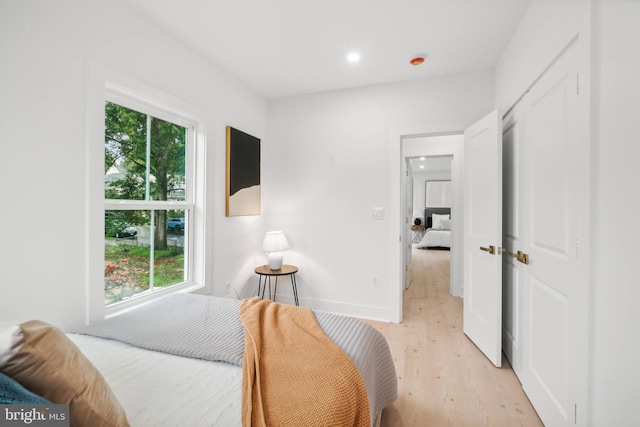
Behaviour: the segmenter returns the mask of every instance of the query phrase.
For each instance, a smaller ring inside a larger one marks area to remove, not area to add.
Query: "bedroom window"
[[[193,280],[192,245],[194,213],[194,192],[195,170],[194,152],[196,125],[168,109],[117,93],[108,93],[105,108],[104,172],[104,257],[105,271],[104,280],[105,302],[107,306],[142,296],[165,291]]]

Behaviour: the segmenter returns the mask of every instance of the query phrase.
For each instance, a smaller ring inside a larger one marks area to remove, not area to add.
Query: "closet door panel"
[[[523,303],[523,369],[520,378],[524,389],[545,425],[567,426],[576,424],[578,411],[585,411],[586,367],[587,342],[586,337],[586,321],[581,320],[586,312],[586,297],[588,290],[588,265],[586,256],[579,256],[579,235],[585,232],[585,223],[581,219],[581,214],[589,208],[579,196],[589,189],[588,159],[589,143],[584,131],[588,129],[587,98],[578,92],[579,72],[579,42],[575,41],[559,57],[522,100],[524,141],[522,156],[525,161],[524,185],[522,193],[523,251],[529,255],[528,264],[523,266],[525,288]]]

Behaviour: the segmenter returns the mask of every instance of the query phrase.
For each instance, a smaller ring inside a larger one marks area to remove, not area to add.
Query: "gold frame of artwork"
[[[226,216],[260,215],[261,209],[260,166],[260,139],[227,125],[226,130]]]

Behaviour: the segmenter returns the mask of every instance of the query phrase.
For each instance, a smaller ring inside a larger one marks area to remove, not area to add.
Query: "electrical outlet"
[[[379,276],[375,275],[373,275],[372,278],[372,286],[375,287],[379,287],[380,285],[380,280]]]
[[[225,282],[226,288],[226,297],[230,298],[234,298],[241,299],[240,295],[236,289],[230,282],[231,281],[227,281]]]

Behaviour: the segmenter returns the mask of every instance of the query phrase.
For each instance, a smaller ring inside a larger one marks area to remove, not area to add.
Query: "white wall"
[[[102,145],[103,141],[87,141],[85,135],[87,91],[94,90],[86,73],[91,63],[104,64],[126,75],[197,107],[206,126],[207,156],[208,275],[205,292],[224,295],[226,281],[243,284],[249,279],[264,233],[264,217],[224,218],[225,125],[231,125],[261,138],[267,144],[267,102],[205,60],[121,1],[89,2],[80,0],[44,1],[25,1],[0,3],[0,89],[0,142],[4,159],[0,174],[3,185],[1,218],[3,249],[0,258],[0,321],[38,318],[67,328],[85,321],[89,286],[103,287],[103,283],[88,283],[88,212],[95,209],[88,194],[92,172],[87,167],[88,144]]]
[[[589,426],[630,426],[637,422],[636,401],[640,393],[640,375],[637,364],[640,359],[640,342],[637,338],[636,325],[640,324],[640,312],[637,308],[640,300],[640,290],[636,265],[637,247],[640,235],[636,214],[640,209],[636,186],[640,179],[640,170],[637,166],[640,153],[635,125],[640,107],[640,84],[637,78],[640,73],[639,49],[640,29],[636,22],[640,12],[640,3],[629,0],[564,1],[533,0],[510,44],[496,66],[496,102],[499,107],[508,108],[526,89],[573,35],[579,32],[593,42],[591,53],[592,137],[591,249],[592,269],[590,317],[590,347]]]
[[[532,84],[575,35],[578,30],[588,18],[590,0],[532,0],[529,6],[495,68],[496,94],[496,107],[504,111],[511,106]]]
[[[390,235],[398,227],[388,219],[401,207],[390,205],[391,193],[390,178],[391,138],[397,129],[418,127],[427,124],[459,122],[471,123],[487,114],[493,106],[493,70],[483,70],[468,74],[276,100],[269,103],[270,146],[266,148],[265,159],[271,166],[265,178],[265,194],[269,195],[266,207],[268,228],[284,230],[292,247],[285,255],[285,261],[300,265],[299,291],[302,304],[316,308],[359,316],[390,320],[392,295],[400,286],[391,266],[397,248],[389,246]],[[384,207],[385,220],[372,220],[372,207]],[[380,287],[372,287],[373,275],[380,277]]]
[[[638,276],[638,255],[640,198],[638,194],[640,149],[637,126],[640,109],[640,28],[637,23],[640,12],[640,2],[623,0],[605,0],[595,3],[595,50],[599,59],[596,70],[594,107],[595,127],[594,180],[598,197],[595,206],[594,248],[595,280],[593,299],[593,337],[592,426],[634,425],[638,422],[637,399],[640,394],[640,341],[637,329],[640,324],[640,280]]]

